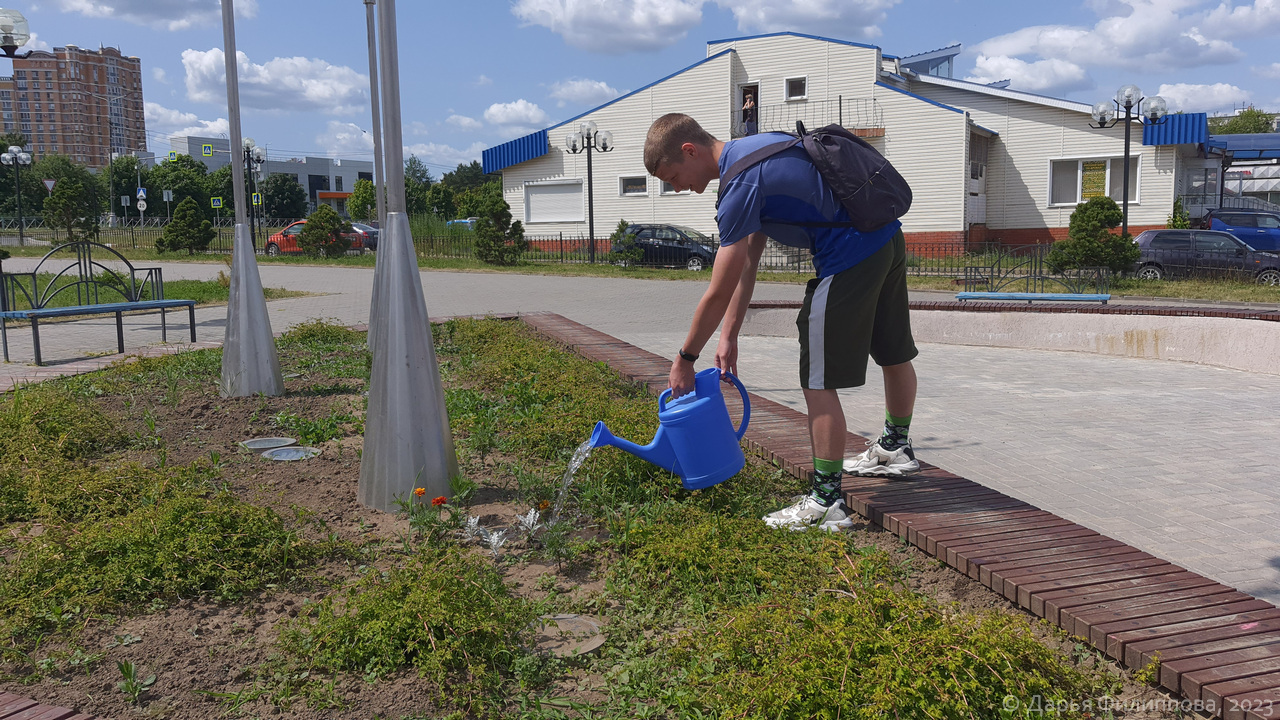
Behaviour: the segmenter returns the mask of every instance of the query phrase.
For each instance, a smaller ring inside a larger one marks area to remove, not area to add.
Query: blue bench
[[[1019,292],[961,292],[956,294],[956,299],[960,301],[975,300],[1006,300],[1031,302],[1036,301],[1067,302],[1100,302],[1105,305],[1111,298],[1111,294],[1071,293],[1041,293]]]
[[[196,342],[194,300],[168,300],[163,297],[164,287],[160,268],[136,268],[117,252],[99,243],[77,241],[55,247],[29,272],[0,272],[0,339],[5,363],[10,361],[7,337],[7,323],[11,320],[26,320],[31,323],[35,363],[42,365],[39,326],[40,319],[78,316],[115,314],[116,318],[118,351],[124,354],[123,313],[159,310],[161,315],[161,340],[167,342],[166,310],[179,307],[188,309],[191,342]],[[104,266],[93,258],[95,248],[111,254],[127,269],[127,273]],[[51,301],[64,294],[75,295],[76,305],[50,306]],[[117,302],[99,302],[104,293]],[[21,296],[28,307],[18,309],[18,300]],[[41,274],[51,275],[52,279],[41,282]]]

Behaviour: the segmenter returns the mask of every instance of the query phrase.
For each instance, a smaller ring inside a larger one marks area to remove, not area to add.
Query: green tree
[[[12,146],[25,147],[29,139],[22,132],[9,132],[0,134],[0,152],[6,152],[8,148]]]
[[[24,213],[33,216],[42,214],[42,205],[50,194],[42,179],[55,179],[55,191],[58,183],[65,181],[74,181],[81,185],[87,215],[95,217],[102,212],[105,190],[99,178],[83,165],[76,163],[66,155],[47,155],[22,172],[22,197]]]
[[[1209,123],[1209,131],[1213,134],[1236,134],[1269,133],[1274,132],[1275,115],[1250,107],[1229,118],[1210,118]]]
[[[1070,269],[1079,269],[1093,267],[1107,267],[1116,272],[1123,272],[1129,269],[1140,256],[1140,250],[1129,235],[1114,234],[1110,231],[1120,225],[1123,218],[1122,210],[1110,197],[1095,197],[1077,207],[1070,217],[1067,239],[1055,242],[1046,259],[1050,268],[1058,272]]]
[[[456,217],[455,195],[453,189],[442,183],[438,183],[430,187],[426,200],[427,211],[446,220],[450,220]]]
[[[1188,229],[1191,227],[1190,218],[1182,203],[1181,198],[1175,198],[1172,213],[1167,220],[1166,228],[1175,229]]]
[[[377,211],[376,206],[377,200],[375,187],[371,180],[358,179],[352,189],[352,194],[348,197],[346,205],[347,211],[351,217],[360,220],[367,220],[375,216]]]
[[[142,186],[148,189],[148,200],[153,202],[151,188],[148,184],[149,171],[141,165],[135,156],[121,156],[112,161],[104,171],[103,183],[113,195],[109,199],[110,211],[119,216],[138,217],[138,212],[134,206],[139,178]],[[127,208],[120,204],[120,196],[129,196],[130,204]]]
[[[208,174],[206,180],[209,197],[222,197],[221,209],[217,214],[224,218],[235,214],[233,181],[230,165],[225,165]]]
[[[56,183],[53,192],[43,204],[43,216],[46,224],[50,227],[65,232],[67,242],[82,240],[95,240],[98,234],[98,210],[95,199],[78,180],[66,176]]]
[[[420,215],[428,212],[428,198],[431,186],[422,183],[406,175],[405,182],[405,191],[406,211],[407,215]]]
[[[636,236],[626,232],[630,224],[625,219],[621,219],[610,237],[610,251],[606,256],[607,262],[625,267],[630,267],[640,262],[643,257],[643,250],[636,241]]]
[[[163,191],[168,190],[173,191],[173,202],[180,203],[187,198],[193,199],[202,216],[213,217],[213,212],[209,204],[209,188],[207,167],[200,161],[187,155],[178,155],[175,159],[166,161],[158,165],[150,171],[147,177],[148,184],[156,189],[156,196],[148,195],[149,211],[157,214],[162,210],[166,209],[163,203]]]
[[[435,181],[425,163],[414,154],[411,154],[409,158],[405,161],[404,173],[406,180],[411,179],[424,186],[431,186]]]
[[[350,223],[342,219],[332,207],[322,204],[308,216],[307,221],[298,237],[298,245],[303,252],[312,257],[324,256],[329,257],[338,257],[350,249],[351,242],[348,234],[353,231]]]
[[[501,208],[510,208],[503,198],[501,181],[491,181],[482,185],[466,190],[455,195],[455,200],[457,216],[463,218],[474,217],[481,218],[493,216]]]
[[[263,195],[265,217],[288,219],[300,218],[307,214],[308,201],[306,189],[297,181],[296,176],[286,173],[272,173],[258,186]]]
[[[522,224],[519,220],[513,223],[508,204],[501,199],[500,189],[496,202],[486,205],[486,213],[478,216],[475,231],[475,252],[477,259],[490,264],[506,266],[515,265],[528,246],[528,242],[525,238]]]
[[[457,192],[479,187],[495,180],[500,182],[502,176],[498,173],[485,175],[480,161],[474,161],[469,164],[459,164],[456,169],[443,175],[441,182],[451,187]]]
[[[173,218],[166,226],[161,238],[156,242],[156,249],[160,252],[186,250],[189,255],[206,250],[216,234],[210,221],[204,215],[196,200],[188,196],[181,201],[174,211]]]

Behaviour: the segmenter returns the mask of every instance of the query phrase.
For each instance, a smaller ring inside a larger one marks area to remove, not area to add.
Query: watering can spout
[[[615,447],[632,454],[646,461],[659,466],[677,475],[681,474],[679,464],[675,456],[674,450],[666,439],[664,431],[660,428],[649,445],[643,446],[614,436],[602,421],[598,421],[590,439],[591,447],[595,448],[607,445]]]

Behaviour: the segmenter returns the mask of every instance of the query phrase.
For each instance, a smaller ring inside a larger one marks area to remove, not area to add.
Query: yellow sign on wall
[[[1092,198],[1106,196],[1106,190],[1107,160],[1099,160],[1095,161],[1082,161],[1082,190],[1081,194],[1082,200],[1088,200]]]

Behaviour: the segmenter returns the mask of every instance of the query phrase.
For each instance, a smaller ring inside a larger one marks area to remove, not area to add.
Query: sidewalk
[[[1280,537],[1274,519],[1280,515],[1280,425],[1273,410],[1280,395],[1280,377],[1182,363],[1070,353],[922,343],[917,365],[922,383],[912,431],[921,458],[1274,604],[1280,604]],[[423,271],[427,308],[432,316],[553,311],[662,356],[675,356],[707,281],[662,281]],[[317,317],[350,324],[367,322],[373,270],[263,265],[263,284],[324,294],[269,303],[274,331]],[[804,411],[797,375],[794,339],[744,336],[740,344],[740,373],[751,392]],[[114,349],[114,319],[93,319],[41,328],[45,357],[71,359]],[[879,372],[871,368],[866,388],[842,393],[851,432],[875,437],[883,419]],[[158,316],[126,318],[126,349],[159,342]],[[221,342],[226,308],[197,310],[198,340]],[[215,277],[223,264],[163,264],[166,279]],[[803,285],[758,284],[756,300],[801,300]],[[10,333],[11,356],[20,361],[31,359],[29,329]],[[13,362],[0,367],[0,385],[35,368]],[[918,293],[912,299],[951,299],[948,293]],[[175,316],[169,328],[181,337],[184,329]]]

